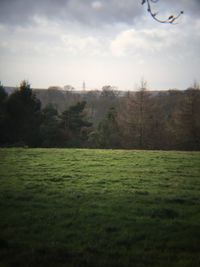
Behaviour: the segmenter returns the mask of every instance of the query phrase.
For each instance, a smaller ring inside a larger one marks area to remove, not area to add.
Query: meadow
[[[11,266],[20,267],[30,266],[69,267],[89,266],[94,267],[125,267],[132,266],[137,267],[156,266],[169,267],[196,267],[200,265],[200,152],[176,152],[120,150],[56,149],[41,149],[12,148],[8,149],[0,149],[0,266],[5,267]]]

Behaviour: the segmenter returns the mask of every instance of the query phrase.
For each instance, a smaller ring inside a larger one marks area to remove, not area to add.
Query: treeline
[[[150,92],[143,88],[136,92],[128,92],[122,95],[116,92],[110,87],[105,88],[101,93],[97,92],[91,92],[78,95],[72,92],[67,92],[69,100],[68,102],[66,98],[66,109],[63,102],[62,110],[51,100],[42,105],[39,99],[31,89],[28,82],[23,81],[18,89],[9,95],[6,92],[2,85],[0,88],[0,146],[55,147],[73,147],[106,148],[143,149],[184,150],[200,150],[200,90],[192,88],[185,91],[172,91],[156,93]],[[62,92],[54,91],[55,95]]]

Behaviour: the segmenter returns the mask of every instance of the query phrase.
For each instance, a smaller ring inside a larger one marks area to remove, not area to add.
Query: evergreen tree
[[[42,122],[40,127],[40,131],[41,143],[42,147],[58,147],[62,145],[60,135],[59,126],[60,120],[59,118],[57,109],[51,104],[48,104],[42,111]]]
[[[104,120],[99,124],[98,129],[98,134],[97,136],[100,147],[105,148],[119,148],[120,146],[120,131],[118,123],[118,118],[116,109],[113,107],[111,107],[108,111],[108,112]]]
[[[18,144],[32,146],[39,146],[39,128],[41,120],[41,116],[40,109],[41,105],[40,102],[33,93],[30,87],[30,84],[26,81],[22,81],[18,90],[17,90],[9,96],[7,103],[8,123],[9,138],[9,142],[13,144]]]
[[[92,123],[86,120],[86,114],[84,111],[86,104],[85,100],[81,102],[79,102],[63,112],[60,117],[61,119],[61,123],[60,125],[62,133],[63,140],[66,146],[80,147],[83,146],[84,142],[86,142],[88,137],[88,128],[92,126]]]
[[[0,145],[2,145],[6,143],[6,103],[7,97],[8,97],[6,92],[4,88],[0,82]]]

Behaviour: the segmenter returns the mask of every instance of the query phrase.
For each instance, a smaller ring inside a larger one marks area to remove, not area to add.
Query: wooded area
[[[62,91],[55,88],[51,88],[47,90],[39,90],[33,91],[28,82],[23,81],[17,90],[8,95],[3,86],[0,87],[0,146],[55,147],[77,147],[100,148],[146,149],[181,150],[200,150],[200,90],[197,88],[190,88],[184,91],[172,90],[161,92],[154,92],[148,91],[143,85],[138,91],[123,93],[115,90],[110,86],[105,86],[102,91],[75,92],[68,90]]]

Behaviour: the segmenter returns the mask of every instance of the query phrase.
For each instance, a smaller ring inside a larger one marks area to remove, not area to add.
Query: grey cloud
[[[192,14],[199,16],[200,16],[200,0],[194,0],[194,4],[193,1],[187,1],[187,6],[191,15],[194,15]],[[191,3],[191,7],[190,9],[190,5]]]
[[[21,25],[25,26],[33,23],[34,16],[43,16],[51,20],[59,21],[63,23],[66,22],[77,22],[96,27],[107,24],[122,23],[133,25],[135,21],[140,19],[140,16],[146,13],[148,17],[145,7],[141,5],[141,0],[0,0],[0,23],[14,25]],[[200,14],[200,0],[181,0],[177,1],[171,0],[161,0],[156,4],[152,4],[152,8],[157,11],[159,11],[159,15],[162,16],[162,12],[164,13],[169,11],[169,13],[183,10],[188,15],[192,17],[198,18]]]
[[[71,0],[68,5],[70,10],[70,15],[71,13],[74,18],[78,18],[80,21],[92,24],[93,23],[113,23],[117,22],[122,23],[133,23],[133,20],[142,13],[142,9],[140,3],[140,2],[129,0],[124,1],[120,0],[108,0],[94,1],[90,0],[86,1],[80,0]],[[101,3],[102,7],[103,8],[98,9],[94,9],[91,4],[95,2],[97,2]]]
[[[26,0],[0,0],[0,23],[8,24],[12,24],[25,25],[31,23],[33,18],[35,15],[44,16],[50,19],[65,21],[76,21],[87,24],[93,25],[97,25],[111,23],[133,23],[134,19],[138,16],[142,14],[143,10],[141,6],[140,0],[137,1],[129,0],[124,1],[120,0],[100,0],[98,1],[92,0]]]
[[[61,0],[57,1],[53,0],[40,0],[42,1],[36,0],[0,0],[0,21],[1,23],[10,24],[16,24],[23,25],[31,22],[34,16],[36,15],[40,15],[47,16],[51,17],[57,14],[58,15],[67,4],[69,0]]]
[[[163,1],[160,1],[160,4],[163,5],[167,12],[168,8],[171,12],[171,10],[179,12],[180,11],[184,11],[185,14],[192,16],[199,16],[200,14],[200,0],[180,0],[176,1],[172,0],[167,0]]]

